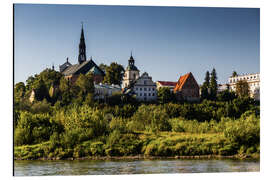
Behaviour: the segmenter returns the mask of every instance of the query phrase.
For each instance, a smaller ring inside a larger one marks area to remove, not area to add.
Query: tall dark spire
[[[131,55],[129,60],[128,61],[129,66],[133,66],[134,64],[134,59],[132,55],[132,51],[131,50]]]
[[[79,53],[78,60],[79,64],[84,63],[82,62],[86,61],[86,48],[84,35],[83,26],[83,22],[82,25],[81,34],[79,48]]]

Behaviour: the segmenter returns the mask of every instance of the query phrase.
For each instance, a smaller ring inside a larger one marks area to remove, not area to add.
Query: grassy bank
[[[259,152],[259,145],[256,147],[247,148],[233,144],[225,138],[223,133],[196,134],[192,133],[164,132],[154,134],[152,133],[142,132],[140,133],[129,133],[123,134],[119,133],[117,138],[118,140],[113,142],[109,142],[109,137],[101,137],[97,139],[83,142],[71,148],[65,148],[60,146],[56,146],[49,141],[40,144],[19,146],[15,147],[14,154],[15,159],[25,160],[28,159],[100,159],[113,158],[117,159],[126,158],[160,158],[164,157],[183,158],[208,158],[228,156],[231,157],[237,157],[241,158],[258,156]]]

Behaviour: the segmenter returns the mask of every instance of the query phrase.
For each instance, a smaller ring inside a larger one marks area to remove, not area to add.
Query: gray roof
[[[88,61],[84,61],[83,63],[79,64],[75,64],[70,66],[66,69],[63,71],[63,73],[66,77],[66,75],[71,75],[75,73],[82,67],[86,64],[87,64]]]
[[[66,76],[76,74],[80,74],[80,73],[84,74],[88,73],[94,66],[94,72],[92,73],[97,74],[99,74],[104,76],[105,74],[94,62],[93,60],[87,60],[89,61],[85,61],[80,64],[77,64],[69,66],[68,68],[63,71],[63,74]]]

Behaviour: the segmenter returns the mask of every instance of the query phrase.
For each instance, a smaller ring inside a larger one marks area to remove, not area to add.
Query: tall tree
[[[249,86],[247,82],[248,81],[241,80],[237,82],[236,85],[236,93],[239,97],[243,98],[244,97],[248,97],[249,95]]]
[[[201,98],[204,99],[209,99],[209,91],[208,91],[210,83],[210,75],[209,71],[207,71],[205,77],[204,81],[205,80],[202,86],[201,87]]]
[[[123,79],[124,71],[125,71],[122,65],[118,64],[115,62],[114,62],[110,64],[111,65],[106,68],[106,74],[103,81],[104,83],[113,84],[121,85],[122,79]]]
[[[215,68],[214,67],[211,73],[210,84],[209,86],[210,88],[210,99],[215,100],[217,95],[217,76]]]

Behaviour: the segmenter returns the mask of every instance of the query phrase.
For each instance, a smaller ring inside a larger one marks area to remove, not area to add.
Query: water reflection
[[[214,172],[243,172],[260,171],[260,165],[259,160],[234,160],[230,159],[214,160],[216,159],[208,160],[177,160],[104,160],[78,160],[70,161],[66,160],[60,161],[37,161],[39,160],[31,161],[15,161],[14,168],[15,176],[28,176],[51,175],[101,175],[110,174],[108,175],[117,174],[145,174],[168,173],[191,173]]]

